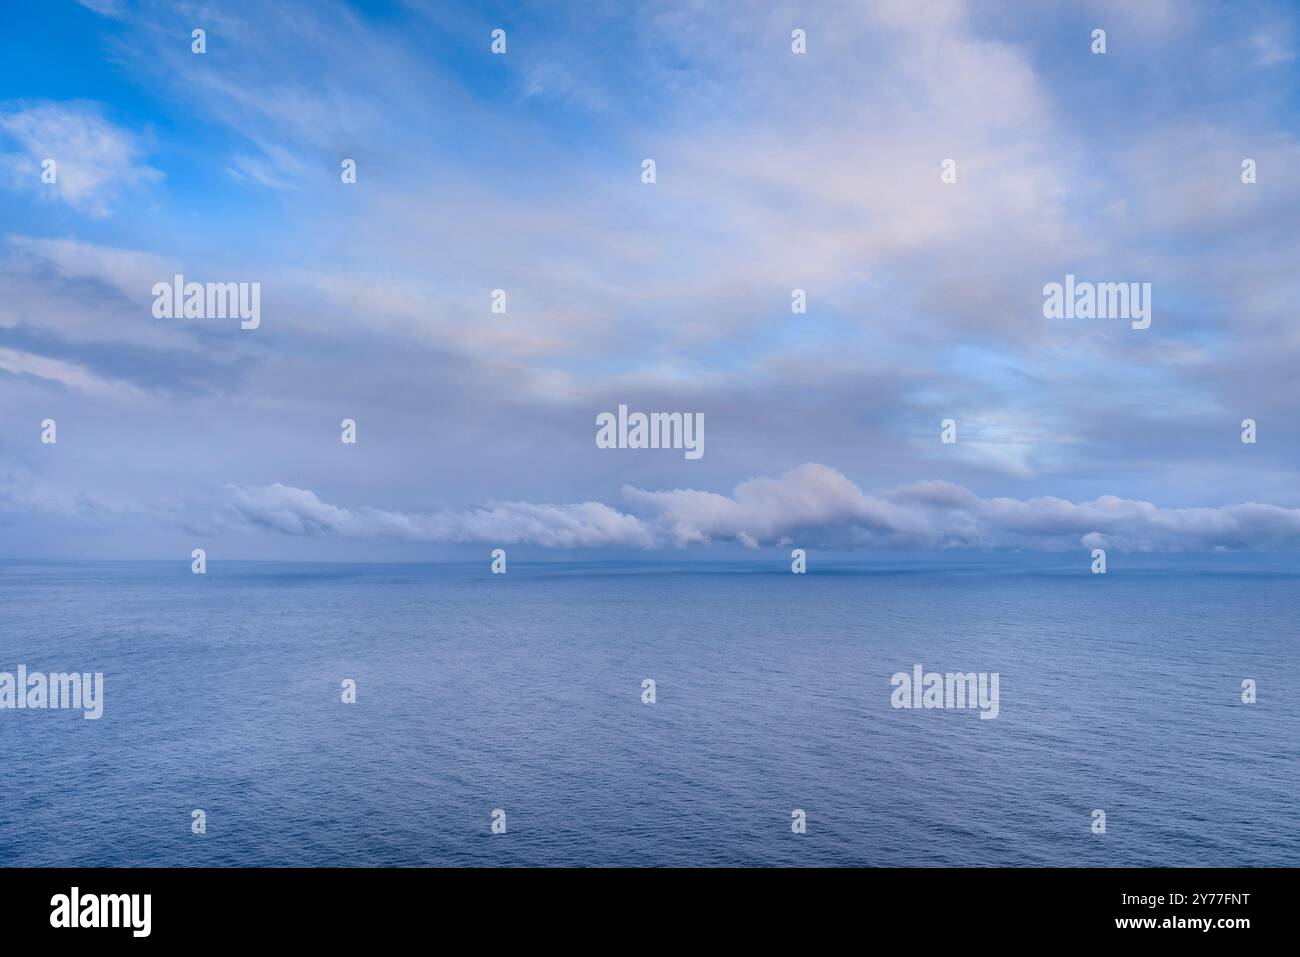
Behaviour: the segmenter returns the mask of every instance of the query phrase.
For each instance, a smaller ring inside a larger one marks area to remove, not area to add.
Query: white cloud
[[[118,19],[123,18],[123,12],[117,0],[76,0],[80,5],[100,15]]]
[[[107,396],[137,396],[139,391],[128,383],[108,380],[96,375],[77,364],[0,346],[0,372],[37,377],[94,395]]]
[[[305,164],[289,150],[274,144],[262,143],[262,156],[240,154],[235,156],[227,172],[238,181],[251,181],[274,190],[296,190],[301,188],[300,184],[308,178],[308,170]]]
[[[896,535],[914,539],[932,538],[932,531],[919,511],[900,509],[885,500],[865,494],[840,472],[825,466],[809,463],[792,470],[778,479],[759,477],[740,483],[730,496],[686,489],[652,492],[624,486],[625,499],[654,513],[657,525],[679,546],[722,539],[756,543],[769,543],[818,529],[836,533],[854,528],[858,533]]]
[[[1055,551],[1100,546],[1125,551],[1192,551],[1300,548],[1300,510],[1253,503],[1207,508],[1162,508],[1152,503],[1106,496],[1081,504],[1049,496],[1030,499],[985,498],[945,481],[923,481],[875,495],[866,493],[837,470],[809,462],[777,478],[761,477],[742,482],[728,495],[690,489],[647,491],[625,485],[622,493],[634,512],[623,512],[601,503],[558,504],[498,503],[474,510],[409,513],[365,507],[346,508],[323,502],[313,492],[278,484],[254,488],[229,487],[229,507],[240,522],[290,535],[445,542],[523,543],[552,547],[681,547],[712,542],[737,542],[749,548],[786,543],[834,547],[1008,548]]]
[[[95,104],[80,102],[22,104],[0,113],[0,135],[12,142],[19,151],[0,154],[0,170],[6,170],[13,184],[30,192],[49,191],[78,210],[100,218],[108,215],[117,196],[129,187],[162,179],[163,174],[142,161],[143,148],[133,135],[107,121]],[[42,183],[42,163],[48,159],[55,160],[56,182]]]
[[[278,484],[256,488],[229,487],[231,508],[246,523],[294,535],[335,535],[347,538],[388,538],[419,541],[458,542],[530,543],[549,547],[585,547],[609,545],[647,547],[653,544],[650,532],[638,519],[596,502],[562,505],[536,505],[525,503],[499,503],[471,511],[410,514],[367,507],[348,509],[322,502],[313,492]]]

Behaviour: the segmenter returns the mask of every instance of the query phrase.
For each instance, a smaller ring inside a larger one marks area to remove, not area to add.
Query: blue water
[[[1134,569],[1102,576],[1032,566],[813,568],[807,576],[789,575],[788,564],[515,564],[504,577],[476,565],[211,564],[205,577],[181,563],[0,564],[0,670],[105,671],[105,717],[88,722],[77,712],[0,710],[0,865],[1295,865],[1300,863],[1300,646],[1300,573]],[[937,671],[999,671],[1000,717],[981,721],[977,711],[894,710],[889,677],[918,663]],[[1259,703],[1241,703],[1241,679],[1258,680]],[[790,833],[791,809],[807,811],[808,833]],[[357,680],[357,704],[340,703],[342,679]],[[507,834],[490,833],[492,809],[507,811]],[[1090,833],[1092,809],[1106,810],[1107,834]],[[194,808],[207,811],[207,834],[190,834]],[[641,681],[657,681],[657,704],[641,703]]]

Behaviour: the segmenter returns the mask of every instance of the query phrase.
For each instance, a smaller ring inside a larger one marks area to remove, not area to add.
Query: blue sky
[[[0,35],[0,557],[168,557],[203,545],[213,557],[406,559],[478,556],[499,544],[524,555],[737,554],[801,546],[853,550],[961,548],[1217,552],[1300,546],[1297,391],[1300,218],[1300,13],[1294,4],[1185,2],[729,4],[171,3],[73,0],[10,5]],[[150,288],[178,271],[197,281],[261,283],[262,325],[155,320]],[[1070,273],[1088,281],[1152,283],[1153,324],[1044,319],[1042,287]],[[594,417],[618,407],[705,414],[706,454],[596,448]],[[339,442],[341,419],[358,421],[357,445]],[[791,289],[807,290],[808,314],[790,313]],[[57,158],[59,182],[41,183],[40,161]],[[340,183],[341,159],[357,160],[358,183]],[[1240,442],[1242,418],[1257,420],[1258,443]],[[44,418],[58,422],[58,443],[39,442]],[[1089,52],[1092,29],[1106,29],[1107,53]],[[505,56],[488,49],[496,27],[508,31]],[[790,52],[792,29],[807,31],[807,54]],[[488,309],[495,288],[508,291],[506,315]],[[958,442],[940,443],[943,419],[957,420]],[[207,30],[207,53],[190,52],[193,28]],[[1241,183],[1242,159],[1257,161],[1258,182]],[[957,183],[939,181],[945,158],[958,161]],[[657,183],[640,182],[645,157],[657,161]]]

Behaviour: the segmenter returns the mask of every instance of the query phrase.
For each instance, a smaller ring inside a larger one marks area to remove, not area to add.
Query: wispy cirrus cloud
[[[63,102],[21,102],[0,110],[0,150],[9,149],[0,153],[0,164],[12,186],[34,194],[45,190],[82,212],[98,218],[107,217],[121,194],[132,187],[162,180],[163,173],[146,163],[144,146],[137,136],[107,120],[98,104],[81,101]],[[42,163],[53,159],[55,175],[53,183],[42,182]]]
[[[121,18],[124,13],[122,5],[116,0],[75,0],[82,6],[100,15],[112,18]]]

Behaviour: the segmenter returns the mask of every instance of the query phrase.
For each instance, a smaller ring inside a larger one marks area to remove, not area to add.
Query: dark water
[[[1300,647],[1300,574],[1139,569],[1102,576],[1028,568],[832,569],[791,576],[786,565],[518,564],[496,577],[476,566],[221,564],[195,577],[186,563],[0,564],[0,671],[104,671],[105,716],[89,722],[79,712],[0,710],[0,864],[7,865],[698,865],[1294,865],[1300,862]],[[937,671],[999,672],[1000,716],[982,721],[975,710],[894,710],[889,677],[918,663]],[[1242,678],[1258,681],[1258,704],[1240,702]],[[357,680],[357,704],[340,703],[342,679]],[[507,811],[507,834],[490,833],[492,809]],[[207,834],[191,834],[191,810],[207,811]],[[791,809],[807,811],[807,834],[791,833]],[[641,703],[642,679],[657,682],[657,704]],[[1106,810],[1107,834],[1090,833],[1094,808]]]

